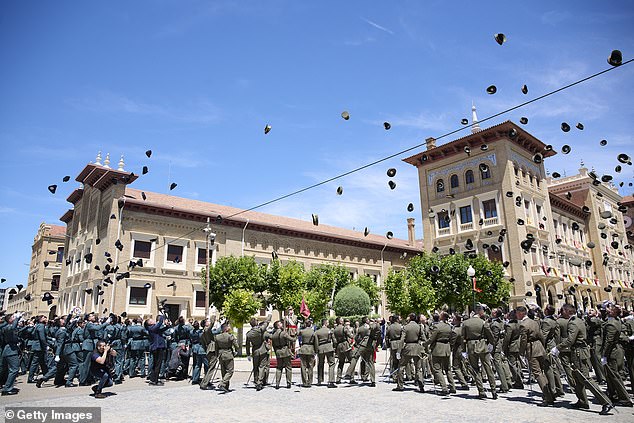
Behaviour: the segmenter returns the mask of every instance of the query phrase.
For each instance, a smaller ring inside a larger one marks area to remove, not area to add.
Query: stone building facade
[[[427,149],[403,160],[418,169],[421,202],[424,250],[441,254],[478,252],[505,265],[506,277],[512,284],[510,302],[513,307],[527,301],[558,306],[568,301],[581,307],[593,305],[604,299],[616,299],[631,307],[632,275],[631,250],[625,248],[623,217],[616,204],[621,200],[616,189],[608,184],[595,185],[584,169],[575,177],[553,179],[546,175],[543,161],[557,153],[552,148],[509,120],[484,130],[479,127],[474,107],[471,135],[437,146],[434,138],[427,139]],[[606,223],[609,230],[618,235],[619,248],[613,248],[601,238],[600,213],[610,207],[617,224]],[[603,266],[603,254],[606,250],[609,255],[609,264]],[[602,201],[596,201],[597,193],[602,193]],[[588,248],[588,242],[594,242],[595,248]]]
[[[220,256],[254,256],[258,263],[269,264],[274,253],[282,263],[293,259],[308,267],[325,263],[340,264],[348,268],[352,276],[368,274],[380,285],[389,267],[405,266],[405,256],[421,252],[422,246],[414,241],[414,220],[408,222],[410,235],[408,240],[393,239],[335,227],[252,211],[246,212],[240,209],[131,188],[137,176],[124,170],[123,158],[117,170],[110,168],[107,162],[101,163],[98,156],[97,162],[86,165],[76,179],[82,185],[67,198],[74,206],[60,218],[67,224],[66,255],[59,301],[62,314],[77,304],[85,312],[126,312],[129,317],[156,314],[159,302],[164,301],[166,310],[170,315],[200,318],[206,314],[204,293],[200,272],[206,266],[206,235],[204,231],[208,220],[215,239],[210,252],[212,266]],[[115,267],[119,270],[114,274],[105,275],[104,271]],[[377,311],[385,315],[385,298]],[[131,262],[143,264],[129,268]],[[119,279],[114,276],[128,273]]]

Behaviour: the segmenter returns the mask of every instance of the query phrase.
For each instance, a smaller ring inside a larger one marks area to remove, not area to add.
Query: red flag
[[[473,277],[473,291],[478,292],[478,293],[482,292],[482,290],[478,288],[477,289],[476,283],[476,279],[477,278]]]
[[[300,314],[307,318],[309,317],[311,313],[307,305],[304,297],[303,297],[301,302],[300,309]]]

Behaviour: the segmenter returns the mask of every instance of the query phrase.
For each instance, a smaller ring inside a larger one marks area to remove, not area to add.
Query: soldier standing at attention
[[[229,386],[234,372],[234,358],[238,351],[239,347],[236,339],[232,333],[232,326],[228,323],[221,326],[221,333],[215,337],[215,341],[219,359],[222,379],[218,384],[219,391],[230,392]]]
[[[511,378],[507,360],[503,353],[502,348],[505,331],[505,324],[503,320],[503,313],[501,309],[497,308],[492,310],[492,318],[490,326],[494,339],[494,348],[492,352],[492,358],[494,366],[500,380],[500,392],[505,393],[509,391],[509,386]]]
[[[588,342],[590,346],[590,362],[595,374],[596,379],[598,384],[601,384],[605,382],[606,378],[603,367],[600,362],[600,356],[602,348],[603,335],[602,331],[603,331],[604,322],[598,314],[596,309],[590,309],[586,317],[586,325],[588,333]]]
[[[336,353],[338,361],[336,379],[335,383],[340,384],[345,362],[351,360],[351,354],[352,348],[350,343],[354,336],[349,324],[349,320],[343,321],[341,317],[337,317],[335,321],[336,325],[334,329],[334,335],[336,346]]]
[[[203,390],[213,390],[214,388],[211,380],[214,373],[215,368],[218,363],[218,357],[215,340],[215,336],[220,332],[221,328],[214,328],[216,317],[212,316],[210,321],[204,330],[200,340],[202,345],[206,352],[206,356],[208,361],[208,368],[199,386]]]
[[[452,349],[452,369],[461,386],[460,390],[468,390],[469,388],[465,377],[464,360],[462,355],[463,349],[463,341],[461,328],[462,320],[462,316],[458,313],[454,313],[452,323],[453,327],[452,329],[455,335],[455,339],[451,345]]]
[[[208,364],[206,360],[206,352],[201,343],[201,338],[204,331],[205,319],[200,322],[194,320],[190,334],[190,338],[191,352],[193,359],[191,383],[193,385],[199,385],[201,381],[201,372],[204,367],[205,371],[208,369]],[[201,329],[201,324],[204,326]]]
[[[284,319],[284,328],[288,335],[293,339],[291,344],[289,345],[292,357],[292,359],[296,357],[296,342],[298,331],[298,319],[294,312],[294,308],[289,306],[287,309],[287,313]]]
[[[414,380],[420,392],[424,392],[423,363],[425,355],[423,349],[423,345],[427,339],[423,330],[422,325],[418,323],[418,318],[415,313],[411,313],[408,317],[408,322],[403,328],[403,346],[401,352],[401,358],[399,362],[399,369],[397,373],[397,383],[403,384],[405,370],[413,361],[414,371]]]
[[[329,368],[328,371],[328,388],[337,388],[334,382],[335,380],[335,361],[334,357],[333,334],[329,327],[329,323],[328,319],[322,319],[321,326],[315,333],[318,346],[318,385],[321,385],[324,379],[324,365],[327,360]]]
[[[318,347],[317,339],[313,327],[313,323],[311,319],[307,319],[304,324],[304,328],[299,331],[299,335],[301,336],[301,345],[299,349],[301,378],[302,382],[302,387],[309,388],[311,387],[313,380],[313,373],[315,362],[315,354],[317,353]]]
[[[612,305],[608,310],[608,318],[603,328],[603,335],[601,355],[601,362],[605,369],[608,391],[608,395],[612,398],[616,399],[615,405],[623,407],[632,407],[633,404],[628,394],[620,375],[620,370],[624,368],[624,350],[620,343],[620,339],[622,331],[622,323],[620,319],[621,311],[620,307],[616,305]]]
[[[400,364],[404,340],[404,334],[403,327],[399,321],[399,316],[393,315],[389,317],[390,324],[386,330],[385,338],[390,349],[390,366],[391,374],[395,372],[395,370],[400,368]],[[396,391],[404,391],[403,382],[403,376],[400,371],[396,371],[397,374],[395,378],[398,386],[392,390]]]
[[[291,342],[295,343],[295,338],[291,337],[288,332],[282,330],[283,325],[283,321],[277,321],[275,325],[275,331],[271,336],[272,346],[275,352],[277,361],[276,370],[276,389],[279,389],[279,385],[282,377],[282,369],[286,372],[287,389],[291,389],[292,377],[291,351],[289,346]]]
[[[532,375],[537,381],[542,392],[543,397],[542,406],[554,405],[554,394],[546,376],[548,365],[545,348],[545,342],[544,337],[538,322],[528,317],[526,308],[523,306],[516,307],[516,312],[520,327],[520,354],[525,355]]]
[[[608,397],[602,398],[599,394],[598,398],[596,394],[602,392],[594,380],[589,379],[590,357],[590,349],[586,342],[587,334],[587,329],[583,320],[576,317],[576,312],[575,307],[569,304],[564,304],[561,309],[561,319],[567,319],[568,322],[566,335],[562,334],[560,343],[551,350],[551,354],[555,356],[559,355],[561,351],[570,350],[570,362],[573,368],[572,374],[575,380],[574,388],[578,401],[572,405],[573,408],[584,409],[590,409],[586,391],[585,383],[591,386],[597,400],[602,403],[601,415],[607,415],[611,408]]]
[[[246,335],[246,353],[250,360],[252,360],[253,371],[253,378],[255,386],[258,391],[262,389],[266,369],[269,365],[269,360],[268,349],[265,344],[265,334],[272,317],[269,313],[266,320],[258,324],[257,318],[252,318],[250,322],[251,328]]]
[[[476,384],[479,394],[479,398],[486,398],[486,396],[480,371],[480,364],[484,369],[488,379],[493,399],[497,399],[496,384],[492,369],[490,353],[493,349],[493,345],[494,340],[489,325],[483,320],[484,310],[481,305],[476,305],[474,316],[464,321],[462,325],[462,334],[466,352],[463,353],[463,357],[468,360],[467,366],[471,372]]]
[[[356,338],[360,341],[356,342],[357,348],[349,366],[347,370],[346,376],[350,378],[350,384],[358,384],[354,378],[354,373],[357,362],[360,360],[366,365],[366,369],[369,371],[370,385],[372,387],[376,387],[375,380],[374,351],[375,345],[380,339],[380,328],[376,323],[369,324],[369,318],[365,315],[362,319],[362,323],[357,331]]]
[[[545,347],[548,352],[560,342],[560,326],[554,318],[555,308],[549,304],[544,309],[544,317],[541,321],[540,326],[545,342]],[[546,375],[547,376],[549,385],[554,392],[554,397],[563,397],[564,393],[559,371],[557,367],[556,358],[551,355],[546,360],[548,361],[548,365]]]
[[[132,325],[128,328],[130,362],[128,372],[129,377],[133,378],[137,377],[137,367],[139,370],[140,376],[145,379],[146,375],[145,350],[146,340],[148,339],[149,335],[145,328],[141,326],[142,320],[139,318],[135,318]]]
[[[452,373],[450,368],[451,344],[455,339],[455,335],[447,321],[449,316],[445,311],[440,313],[439,322],[432,327],[429,342],[432,357],[433,371],[433,375],[435,383],[439,383],[441,387],[441,395],[447,395],[450,393],[456,393],[455,385]],[[447,390],[447,385],[444,374],[445,373],[450,390]]]

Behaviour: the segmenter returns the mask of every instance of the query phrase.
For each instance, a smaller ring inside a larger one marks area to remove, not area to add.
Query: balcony
[[[438,237],[450,235],[451,233],[451,228],[441,228],[443,229],[438,229]]]
[[[498,225],[499,223],[499,219],[496,215],[496,217],[492,217],[490,218],[484,219],[484,224],[482,225],[486,227],[489,226]]]
[[[469,222],[469,223],[460,224],[459,228],[460,232],[469,231],[469,230],[473,230],[473,222]]]

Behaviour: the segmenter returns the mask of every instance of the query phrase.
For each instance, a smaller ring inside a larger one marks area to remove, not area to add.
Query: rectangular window
[[[450,221],[448,217],[448,213],[446,212],[440,212],[437,214],[438,222],[438,228],[440,229],[449,228],[450,226]]]
[[[496,201],[494,199],[490,199],[492,200],[483,201],[482,206],[483,204],[484,218],[492,218],[497,217]]]
[[[535,248],[531,248],[531,253],[532,265],[536,265],[539,264],[538,261],[537,249]]]
[[[129,305],[147,305],[147,296],[148,292],[147,288],[141,287],[130,287],[130,296]]]
[[[138,258],[149,259],[151,258],[151,251],[152,243],[148,241],[134,240],[134,248],[133,253],[134,257]]]
[[[57,263],[62,263],[64,255],[64,247],[58,247],[57,251],[56,260]]]
[[[459,208],[460,214],[461,224],[470,223],[472,222],[472,209],[470,205],[467,205]]]
[[[489,260],[492,261],[500,262],[500,264],[503,260],[502,253],[501,247],[495,251],[491,248],[490,247],[487,251],[487,255]]]
[[[168,262],[179,263],[182,261],[183,250],[184,246],[174,245],[168,245],[167,252],[167,260]]]
[[[203,291],[196,291],[195,300],[195,307],[200,308],[205,308],[205,292]]]
[[[59,289],[60,279],[60,275],[54,275],[52,276],[51,287],[51,291],[58,291]]]
[[[200,248],[198,250],[197,260],[197,264],[200,265],[205,265],[207,264],[206,257],[206,249]],[[210,253],[210,260],[211,258],[211,251]]]

